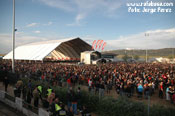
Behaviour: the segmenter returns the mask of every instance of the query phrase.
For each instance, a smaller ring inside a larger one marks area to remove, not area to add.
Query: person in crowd
[[[77,107],[80,112],[82,109],[82,96],[81,89],[82,88],[78,87],[77,92],[77,100],[78,98],[77,102],[77,106],[79,107]]]
[[[172,90],[173,91],[172,98],[172,103],[175,104],[175,87],[173,87]]]
[[[91,77],[88,81],[88,88],[89,92],[91,92],[92,86],[92,82],[93,84]]]
[[[59,114],[60,109],[61,110],[60,102],[58,97],[57,96],[54,100],[54,102],[52,102],[50,110],[52,114],[50,115],[54,116],[58,116]]]
[[[170,86],[169,90],[169,94],[171,102],[172,103],[174,103],[174,95],[175,93],[174,86],[172,87]]]
[[[34,104],[35,107],[38,107],[40,94],[39,93],[38,87],[36,87],[33,92]]]
[[[117,95],[118,94],[120,94],[120,84],[118,83],[116,83],[115,87]]]
[[[29,79],[28,84],[28,89],[32,90],[32,84],[31,79]]]
[[[23,100],[26,101],[27,91],[27,86],[25,85],[24,84],[22,90]]]
[[[67,95],[67,101],[68,105],[67,103],[68,109],[69,112],[72,105],[72,93],[73,91],[71,86],[68,90]]]
[[[23,85],[23,83],[21,79],[19,79],[16,84],[16,93],[17,91],[16,97],[20,97],[19,98],[21,97],[21,93]]]
[[[49,86],[47,90],[47,96],[50,96],[52,92],[52,90],[50,86]]]
[[[47,98],[48,103],[49,101],[49,104],[50,106],[55,98],[55,91],[53,89],[52,92]]]
[[[112,88],[112,81],[109,79],[107,82],[107,94],[110,94],[110,92]]]
[[[72,101],[71,99],[73,112],[76,116],[78,114],[77,109],[77,105],[78,99],[77,95],[73,90],[71,94],[73,95],[71,95],[72,97]]]
[[[69,77],[67,80],[67,84],[68,90],[70,88],[72,84],[71,83],[71,79]]]
[[[142,84],[140,83],[139,83],[137,88],[138,94],[138,98],[142,98],[143,88]]]
[[[95,94],[99,94],[99,87],[100,85],[98,80],[95,85]]]
[[[60,104],[61,104],[58,98],[56,98],[55,101],[55,112],[56,116],[59,116],[61,109],[62,109]]]
[[[26,100],[28,104],[31,104],[32,97],[33,97],[32,91],[33,90],[29,89],[27,91],[27,100]]]
[[[163,99],[163,82],[160,82],[159,89],[159,98]]]
[[[126,90],[125,88],[126,95],[127,97],[131,97],[131,84],[129,80],[126,85]]]
[[[5,86],[5,92],[7,92],[8,85],[9,83],[9,79],[7,77],[6,75],[3,82]]]
[[[119,88],[120,92],[120,95],[123,96],[124,90],[124,85],[122,81],[120,85],[119,84],[120,90]]]
[[[51,116],[52,116],[56,115],[55,104],[55,99],[54,97],[52,104],[51,102],[50,108]]]
[[[93,95],[95,92],[95,84],[92,80],[91,91],[90,91]]]
[[[40,99],[42,100],[42,87],[43,86],[39,85],[37,87],[39,94]]]
[[[169,101],[170,99],[170,91],[169,91],[171,88],[171,86],[170,86],[166,88],[166,100]]]
[[[145,84],[144,87],[144,95],[145,99],[148,99],[149,93],[149,88],[148,84]]]
[[[104,82],[101,82],[99,89],[99,98],[102,98],[104,95],[105,87]]]
[[[151,81],[149,84],[148,82],[148,90],[149,96],[152,96],[153,94],[153,86]]]

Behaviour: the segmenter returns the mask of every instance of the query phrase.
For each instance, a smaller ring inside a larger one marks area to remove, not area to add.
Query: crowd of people
[[[77,85],[87,85],[89,92],[95,94],[99,94],[99,98],[103,97],[105,92],[110,95],[111,90],[115,90],[118,95],[131,97],[136,94],[139,99],[143,97],[147,99],[151,95],[155,94],[155,91],[158,91],[158,95],[156,96],[163,100],[164,98],[172,103],[175,103],[175,64],[147,63],[126,63],[122,62],[105,64],[95,65],[87,65],[67,64],[53,63],[49,62],[45,63],[31,62],[32,63],[24,62],[16,62],[15,69],[15,73],[21,78],[27,78],[44,81],[51,83],[51,85],[56,85],[61,86],[66,82],[69,89],[68,94],[68,112],[72,111],[75,114],[77,114],[77,104],[78,102],[78,107],[82,105],[79,102],[80,96],[76,97],[74,92],[70,89],[73,88]],[[22,87],[19,81],[15,88],[20,88],[24,94],[24,96],[33,95],[34,99],[34,105],[38,108],[38,99],[41,98],[40,94],[42,91],[42,87],[36,86],[33,90],[31,87],[31,79],[26,87],[26,85]],[[52,106],[52,103],[58,103],[59,98],[55,97],[55,94],[51,87],[47,91],[47,99],[49,106]],[[0,63],[1,67],[1,71],[6,73],[11,71],[11,63],[8,61],[4,61]],[[64,110],[64,105],[61,103],[59,103],[59,107]],[[21,88],[31,88],[30,91],[24,91],[26,90]],[[31,98],[26,98],[29,103],[31,102]],[[78,91],[80,92],[80,88],[78,88]],[[83,105],[80,109],[83,109]],[[16,95],[19,96],[19,94]]]

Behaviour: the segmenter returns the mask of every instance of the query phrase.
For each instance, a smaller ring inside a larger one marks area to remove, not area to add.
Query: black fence
[[[10,94],[5,93],[5,99],[7,99],[13,102],[15,102],[16,98],[12,96],[8,95]]]
[[[31,111],[36,114],[40,114],[38,112],[38,108],[33,106],[32,105],[27,103],[28,102],[23,101],[23,107],[26,108],[26,109]],[[15,103],[16,99],[16,98],[6,93],[5,94],[5,99],[7,99]]]
[[[36,114],[39,114],[38,109],[37,107],[31,106],[33,105],[26,103],[28,102],[23,101],[23,107],[31,111]]]

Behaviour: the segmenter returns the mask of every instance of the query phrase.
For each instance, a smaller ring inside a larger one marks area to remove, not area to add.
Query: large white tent
[[[70,39],[57,40],[51,41],[41,42],[29,44],[17,47],[16,49],[15,47],[15,60],[42,60],[47,56],[50,54],[52,55],[54,59],[64,60],[65,59],[69,60],[70,59],[80,58],[80,53],[84,51],[91,50],[91,46],[84,41],[79,38],[72,39],[72,38]],[[12,59],[12,54],[13,56],[12,50],[11,52],[7,54],[7,55],[2,58],[4,59]]]

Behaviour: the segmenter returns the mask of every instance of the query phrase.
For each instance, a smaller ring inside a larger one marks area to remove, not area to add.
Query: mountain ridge
[[[149,49],[147,50],[148,56],[157,57],[166,57],[174,55],[175,57],[175,48],[162,48],[160,49]],[[146,52],[146,50],[142,49],[129,49],[131,50],[125,49],[118,49],[120,50],[115,50],[105,51],[102,53],[113,53],[119,55],[123,55],[127,54],[128,55],[132,55],[145,56]]]

